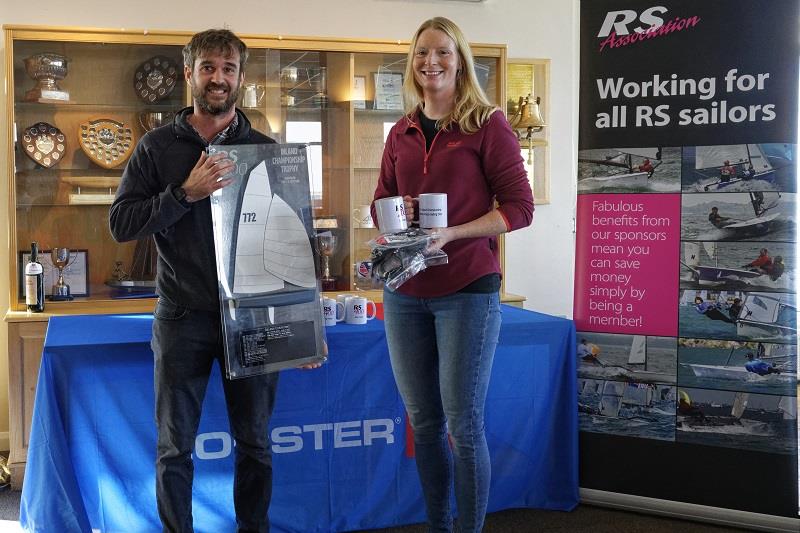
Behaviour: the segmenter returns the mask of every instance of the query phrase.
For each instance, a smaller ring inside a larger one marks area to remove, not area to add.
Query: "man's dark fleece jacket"
[[[207,144],[186,121],[193,108],[185,108],[178,113],[172,123],[150,131],[140,140],[125,169],[110,212],[110,230],[115,240],[121,242],[139,239],[154,235],[158,251],[157,292],[159,296],[176,305],[198,310],[219,311],[219,300],[210,201],[209,197],[186,206],[176,199],[172,191],[186,180]],[[244,114],[237,110],[238,130],[222,144],[254,144],[275,143],[272,139],[253,129]]]

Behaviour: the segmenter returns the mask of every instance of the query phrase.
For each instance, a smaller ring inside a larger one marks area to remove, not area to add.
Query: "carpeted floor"
[[[491,514],[487,516],[484,533],[544,533],[548,532],[571,533],[589,532],[594,533],[716,533],[745,531],[684,521],[613,510],[604,508],[582,505],[570,513],[527,509],[512,509]],[[20,491],[0,490],[0,520],[19,520]],[[425,528],[422,524],[377,530],[381,533],[425,533]]]
[[[487,516],[483,533],[584,533],[716,533],[746,531],[745,530],[720,527],[692,522],[639,514],[585,505],[581,505],[570,513],[529,509],[514,509],[493,513]],[[377,530],[381,533],[424,533],[426,530],[423,524],[403,527]]]
[[[0,489],[0,520],[19,520],[19,510],[21,491],[13,491],[7,488]]]

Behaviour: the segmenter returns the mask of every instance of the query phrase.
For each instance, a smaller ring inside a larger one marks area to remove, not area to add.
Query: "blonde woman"
[[[395,292],[384,292],[385,322],[393,372],[413,428],[417,466],[423,490],[430,531],[452,531],[450,492],[454,481],[461,532],[481,531],[484,522],[490,482],[490,460],[484,432],[484,404],[501,321],[499,304],[500,270],[497,235],[532,223],[533,200],[518,143],[504,115],[488,101],[477,80],[471,51],[460,29],[449,19],[439,17],[423,22],[412,38],[404,80],[405,116],[396,123],[387,138],[375,197],[404,196],[409,221],[415,217],[412,198],[427,192],[448,194],[448,227],[434,229],[433,248],[442,248],[449,256],[449,264],[429,268],[406,282]],[[448,431],[453,439],[452,454],[448,442]]]

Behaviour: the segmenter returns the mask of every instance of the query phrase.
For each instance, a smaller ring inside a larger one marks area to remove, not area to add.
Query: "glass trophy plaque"
[[[208,153],[224,152],[235,164],[235,170],[225,178],[234,178],[231,184],[213,193],[211,200],[220,300],[224,327],[226,370],[228,377],[235,379],[325,360],[326,346],[320,292],[314,250],[314,234],[310,195],[309,167],[305,144],[264,144],[260,145],[211,145]]]

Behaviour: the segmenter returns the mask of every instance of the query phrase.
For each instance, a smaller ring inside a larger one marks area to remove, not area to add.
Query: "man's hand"
[[[227,153],[221,152],[209,156],[204,150],[188,177],[182,186],[186,193],[186,200],[189,202],[195,202],[203,199],[209,196],[215,191],[231,184],[234,178],[219,179],[233,170],[235,166],[234,162],[228,158]]]
[[[298,369],[307,370],[311,370],[315,369],[320,368],[327,359],[326,357],[323,361],[312,363],[301,365],[297,367]]]
[[[323,360],[319,362],[312,363],[300,365],[296,368],[306,370],[311,370],[319,368],[323,365],[323,363],[327,362],[328,357],[328,347],[327,342],[323,342]]]

